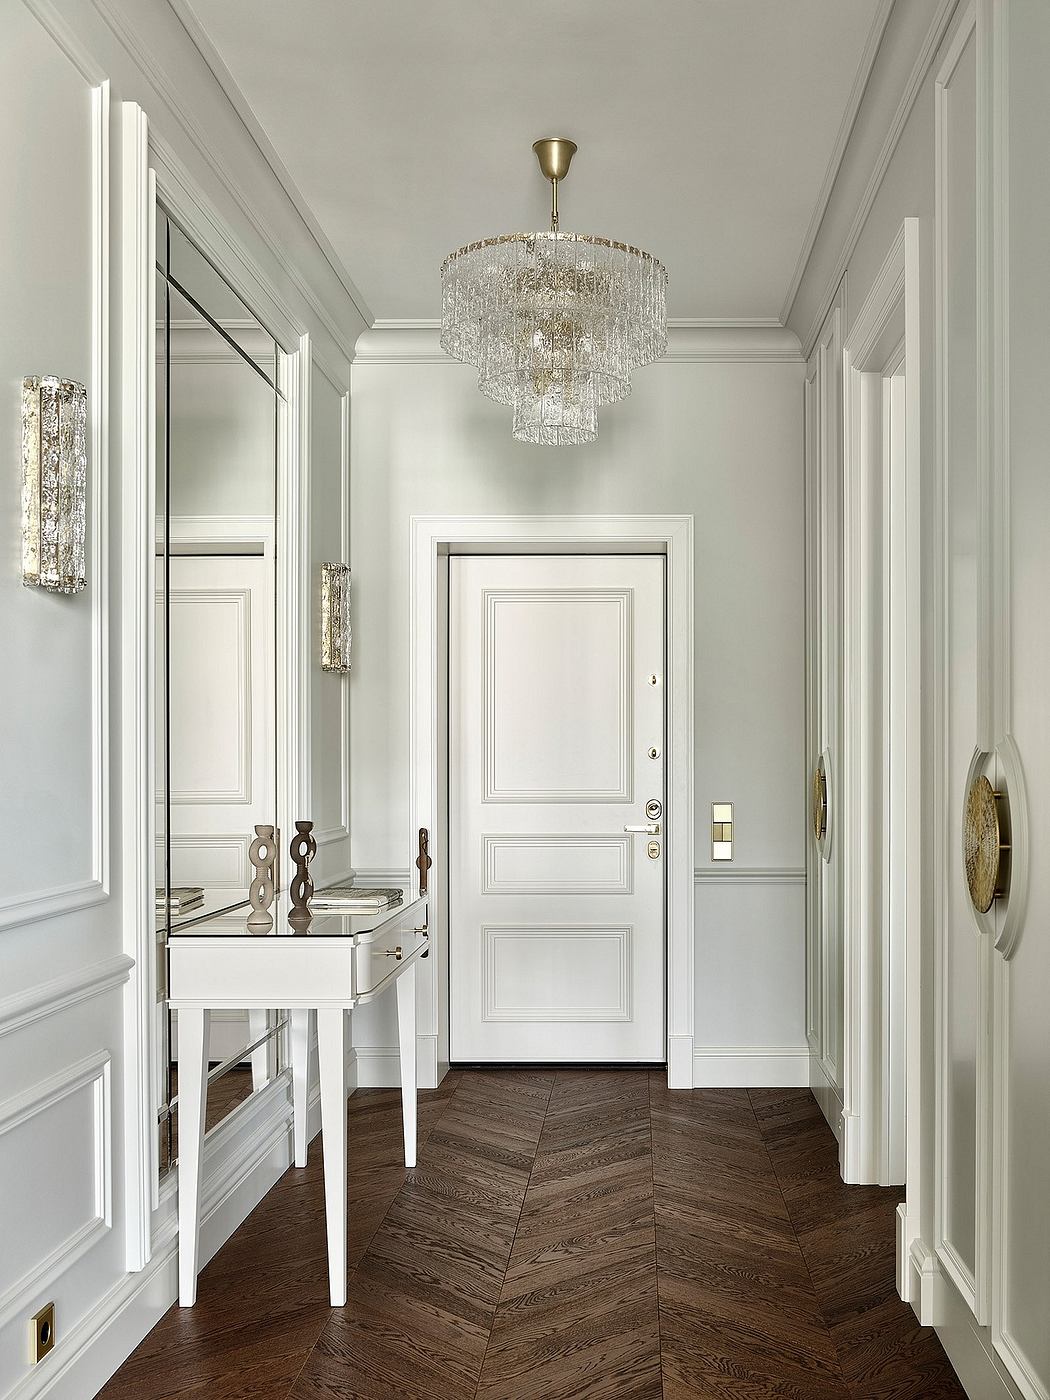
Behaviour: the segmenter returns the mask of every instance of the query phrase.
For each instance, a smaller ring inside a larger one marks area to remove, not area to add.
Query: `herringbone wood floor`
[[[316,1139],[306,1169],[289,1171],[202,1274],[196,1308],[171,1310],[100,1394],[104,1400],[357,1400],[599,1400],[940,1400],[964,1396],[933,1333],[919,1327],[894,1290],[894,1213],[901,1191],[842,1186],[834,1141],[811,1095],[805,1090],[711,1090],[669,1093],[663,1073],[625,1071],[463,1071],[421,1098],[420,1166],[408,1173],[400,1165],[400,1105],[397,1091],[361,1091],[350,1098],[350,1281],[347,1307],[328,1308],[320,1142]]]

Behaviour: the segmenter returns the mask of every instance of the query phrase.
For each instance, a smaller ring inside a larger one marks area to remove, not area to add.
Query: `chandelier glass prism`
[[[550,231],[508,234],[468,244],[449,255],[442,265],[442,348],[455,359],[477,366],[479,390],[493,400],[513,408],[513,436],[520,441],[553,446],[590,442],[598,437],[598,409],[630,395],[632,370],[661,358],[666,349],[666,271],[659,259],[627,243],[559,230],[558,189],[577,147],[565,138],[546,138],[533,144],[543,174],[553,187]]]

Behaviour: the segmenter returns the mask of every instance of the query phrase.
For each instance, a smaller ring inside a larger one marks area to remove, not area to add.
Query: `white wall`
[[[905,216],[919,219],[923,676],[921,1028],[907,1052],[921,1073],[918,1200],[909,1199],[902,1274],[923,1320],[935,1323],[970,1396],[1045,1400],[1050,1391],[1050,1347],[1046,1326],[1050,1281],[1050,1225],[1044,1189],[1050,1160],[1049,1051],[1045,1012],[1050,969],[1044,930],[1050,893],[1040,870],[1037,830],[1045,830],[1050,750],[1046,724],[1047,489],[1045,415],[1049,283],[1045,256],[1047,85],[1050,11],[1042,0],[976,0],[976,4],[898,0],[789,320],[808,350],[844,276],[847,333]],[[984,920],[970,908],[959,860],[962,802],[974,749],[1008,795],[1015,820],[1010,897]]]
[[[774,1052],[776,1063],[762,1067],[763,1082],[805,1073],[803,912],[804,892],[802,365],[794,338],[781,331],[741,333],[673,331],[670,358],[636,374],[631,399],[603,412],[598,443],[581,448],[541,449],[513,442],[508,413],[479,394],[472,369],[443,359],[433,330],[375,330],[360,339],[353,369],[351,556],[354,572],[354,669],[352,677],[353,862],[360,874],[407,871],[415,838],[409,827],[409,540],[412,515],[498,514],[563,515],[678,513],[695,515],[696,1050],[698,1078],[722,1083],[754,1072],[753,1050]],[[737,843],[733,866],[712,866],[708,842],[710,802],[734,801]],[[355,1045],[393,1047],[393,1030],[377,1009],[356,1019]]]
[[[188,188],[228,232],[230,260],[248,260],[281,298],[313,361],[346,388],[350,347],[366,322],[165,0],[13,2],[4,5],[0,82],[5,130],[21,134],[3,145],[0,290],[7,330],[0,348],[0,421],[5,487],[0,503],[0,619],[8,681],[0,689],[0,1243],[0,1396],[82,1400],[91,1395],[175,1297],[171,1187],[155,1221],[152,1261],[141,1274],[126,1272],[125,981],[138,929],[123,926],[121,751],[133,715],[121,713],[121,677],[146,663],[143,637],[121,654],[121,370],[134,347],[121,345],[121,100],[141,103],[158,150],[184,173]],[[90,453],[88,589],[72,599],[20,587],[20,380],[30,373],[59,373],[88,383],[94,436]],[[211,1252],[288,1162],[287,1087],[281,1084],[247,1108],[211,1154],[204,1249]],[[309,399],[302,438],[303,469],[309,482],[313,454],[325,461],[308,497],[316,551],[339,547],[320,524],[341,512],[341,408],[336,391]],[[345,758],[326,698],[305,744],[318,811],[340,812]],[[28,1364],[27,1318],[49,1298],[57,1305],[56,1350],[34,1370]],[[309,636],[295,659],[311,712],[320,674]],[[346,841],[329,859],[345,861]]]

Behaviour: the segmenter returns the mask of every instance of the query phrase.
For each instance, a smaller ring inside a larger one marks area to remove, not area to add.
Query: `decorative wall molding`
[[[797,1046],[734,1046],[693,1048],[693,1088],[808,1087],[810,1050],[807,1045]]]
[[[340,824],[313,833],[315,843],[319,848],[349,840],[350,833],[344,824]]]
[[[806,494],[806,747],[809,765],[823,760],[828,805],[825,836],[821,846],[807,833],[806,984],[806,1027],[813,1054],[811,1088],[837,1139],[841,1139],[842,1096],[839,1053],[843,1013],[841,882],[842,844],[836,837],[838,798],[837,782],[842,722],[842,338],[846,318],[844,278],[807,363],[804,406]]]
[[[206,132],[182,102],[179,89],[157,62],[150,47],[129,23],[125,14],[110,0],[94,0],[95,7],[139,69],[148,79],[166,104],[197,152],[232,198],[253,232],[282,268],[304,301],[348,360],[352,358],[352,351],[342,331],[298,269],[289,262],[287,253],[265,219],[258,212],[227,166],[221,163]],[[322,240],[319,230],[304,214],[307,205],[297,191],[288,202],[328,265],[337,276],[355,310],[367,322],[371,320],[345,272]],[[255,146],[287,192],[288,188],[256,136],[257,127],[245,120],[243,97],[238,104],[227,89],[224,94],[235,108]],[[197,41],[200,32],[183,7],[178,7],[180,21],[218,83],[223,88],[222,80]],[[299,325],[299,335],[307,328]]]
[[[29,1371],[4,1400],[77,1400],[96,1393],[173,1303],[177,1295],[177,1197],[174,1180],[169,1178],[161,1195],[163,1217],[157,1225],[152,1258],[141,1271],[125,1273],[67,1332],[64,1328],[61,1343],[50,1359],[55,1364]],[[205,1179],[201,1224],[201,1265],[220,1247],[291,1164],[291,1106],[288,1074],[284,1074],[242,1105],[205,1139]],[[312,1138],[320,1127],[316,1098],[310,1106],[308,1136]]]
[[[387,868],[369,867],[355,870],[354,878],[358,883],[374,885],[392,885],[413,883],[416,877],[416,872],[410,867],[391,867]]]
[[[124,102],[121,108],[121,228],[122,352],[120,487],[121,513],[121,753],[122,789],[121,818],[124,952],[133,960],[125,1002],[123,1074],[127,1266],[131,1271],[144,1267],[151,1253],[151,1211],[155,1196],[157,1163],[153,1092],[156,979],[154,817],[155,809],[154,697],[155,523],[155,339],[155,182],[148,168],[148,127],[145,113],[136,103]]]
[[[913,108],[950,24],[959,0],[940,0],[928,30],[901,94],[893,117],[852,222],[809,328],[802,342],[804,356],[808,358],[835,298]],[[847,148],[840,166],[849,158]]]
[[[974,1173],[974,1258],[972,1267],[948,1236],[951,1199],[950,1121],[953,1110],[950,1077],[952,1020],[951,983],[956,957],[976,959],[979,1005],[988,1006],[989,960],[976,941],[960,941],[945,922],[952,907],[951,887],[952,852],[958,849],[957,815],[947,801],[954,774],[949,773],[947,711],[951,662],[952,562],[948,548],[949,516],[954,497],[947,468],[952,430],[949,395],[961,387],[952,383],[950,288],[971,277],[981,281],[980,257],[974,249],[975,267],[951,263],[952,234],[961,232],[950,217],[949,145],[954,158],[956,142],[950,135],[949,95],[967,49],[976,46],[976,8],[971,0],[941,55],[934,82],[933,122],[935,158],[934,289],[936,356],[936,538],[930,575],[933,583],[935,635],[942,639],[932,658],[935,740],[932,756],[934,801],[933,846],[935,1001],[936,1044],[934,1071],[935,1118],[934,1147],[936,1186],[931,1244],[939,1269],[954,1285],[980,1323],[985,1323],[988,1304],[988,1157],[977,1112]],[[978,656],[973,660],[978,681],[977,724],[985,737],[988,723],[987,640],[990,620],[985,600],[977,593],[974,617],[978,632]],[[990,1056],[982,1035],[975,1033],[975,1101],[986,1101]],[[987,454],[978,446],[977,474],[987,476]],[[986,555],[986,537],[975,542],[979,554]],[[972,327],[963,327],[962,340],[968,346]],[[978,389],[976,368],[967,395]],[[985,492],[977,488],[981,501],[972,503],[980,513]]]
[[[35,0],[28,6],[92,86],[90,130],[91,152],[91,346],[89,396],[90,455],[88,469],[87,555],[90,594],[91,666],[90,853],[88,877],[36,890],[0,895],[0,929],[65,915],[105,902],[110,897],[109,581],[108,542],[109,425],[110,207],[110,87],[107,80],[98,80],[94,63],[88,59],[47,0]]]
[[[835,143],[781,310],[780,323],[787,325],[800,284],[811,255],[837,179],[882,40],[893,8],[894,0],[878,0],[854,81],[838,131]]]
[[[120,988],[127,980],[134,964],[130,957],[120,954],[68,973],[0,999],[0,1036],[13,1033],[73,1007],[85,1001]]]
[[[798,362],[802,358],[798,337],[780,323],[711,323],[669,324],[667,353],[655,364],[710,362]],[[357,338],[353,363],[420,364],[438,364],[463,368],[442,350],[439,343],[439,323],[419,322],[378,323]]]
[[[273,548],[274,521],[272,516],[222,515],[192,516],[169,516],[167,531],[169,548],[174,552],[182,551],[221,552],[267,552]],[[158,548],[163,548],[163,536],[158,522],[157,540]]]
[[[249,804],[252,799],[253,736],[251,674],[251,588],[206,588],[172,587],[169,591],[169,610],[173,613],[176,606],[207,607],[214,618],[213,609],[232,610],[231,645],[237,668],[235,711],[238,725],[236,740],[230,747],[236,759],[236,773],[230,786],[205,789],[188,789],[171,786],[168,793],[169,805],[206,805]]]
[[[258,322],[247,320],[220,320],[219,324],[230,334],[237,348],[224,339],[208,324],[202,320],[192,321],[172,318],[170,325],[171,336],[168,345],[164,345],[163,322],[157,326],[158,358],[166,358],[170,364],[244,364],[246,356],[266,370],[272,379],[275,373],[276,341]]]
[[[843,346],[843,730],[839,780],[844,900],[843,1175],[849,1183],[906,1183],[912,1200],[920,1188],[921,1057],[905,1055],[905,1039],[921,1044],[920,905],[921,640],[922,616],[920,583],[919,220],[905,218]],[[884,750],[894,757],[888,766],[883,763]]]
[[[260,153],[286,192],[290,201],[349,298],[364,321],[370,322],[373,318],[362,295],[311,210],[309,205],[257,119],[250,105],[198,20],[188,0],[168,0],[182,25],[238,115]]]
[[[693,877],[695,883],[799,884],[806,885],[807,873],[805,867],[759,867],[733,866],[731,862],[721,866],[695,867]]]
[[[112,1221],[111,1059],[108,1051],[101,1051],[70,1066],[0,1104],[0,1138],[57,1107],[65,1100],[83,1090],[91,1090],[93,1138],[90,1144],[69,1143],[70,1156],[82,1147],[93,1172],[91,1212],[88,1218],[55,1245],[24,1274],[0,1293],[0,1328],[23,1308],[25,1299],[34,1295],[65,1271],[111,1229]]]

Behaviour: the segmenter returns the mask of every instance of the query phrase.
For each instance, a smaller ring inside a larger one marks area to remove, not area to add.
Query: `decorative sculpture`
[[[273,825],[255,825],[256,839],[252,842],[249,852],[249,858],[255,870],[249,892],[249,901],[253,910],[247,921],[248,928],[264,931],[269,930],[273,923],[272,915],[268,912],[273,902],[275,893],[275,872],[276,854],[275,831]]]
[[[289,921],[294,927],[307,926],[311,919],[309,903],[314,891],[313,882],[309,872],[309,862],[316,853],[316,842],[311,833],[313,825],[312,821],[296,821],[296,833],[290,845],[290,855],[295,867],[295,874],[289,887],[292,905]]]

